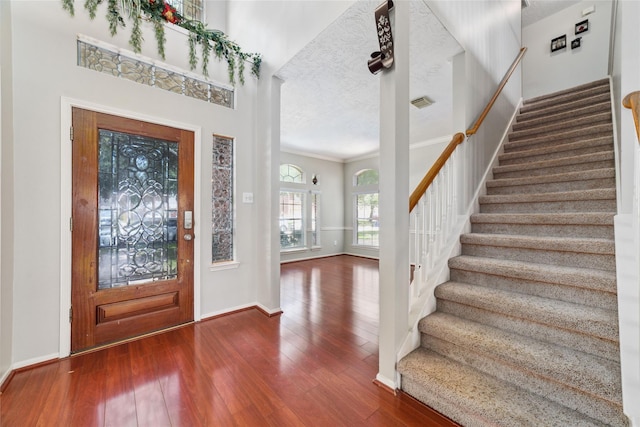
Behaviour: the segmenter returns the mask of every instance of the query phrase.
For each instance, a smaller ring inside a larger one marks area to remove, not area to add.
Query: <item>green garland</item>
[[[201,67],[203,75],[208,76],[208,67],[211,50],[217,58],[226,60],[228,67],[229,80],[234,85],[237,77],[240,83],[244,84],[245,61],[252,62],[251,73],[258,79],[262,59],[260,54],[242,52],[241,48],[221,31],[207,29],[203,22],[185,19],[170,5],[163,0],[107,0],[107,19],[111,36],[116,35],[119,27],[125,27],[124,14],[132,23],[132,30],[129,42],[135,52],[140,53],[143,40],[141,28],[141,22],[143,18],[153,23],[158,53],[165,60],[165,45],[166,41],[164,23],[169,22],[184,28],[190,32],[188,40],[189,52],[189,63],[192,71],[199,65],[196,48],[199,43],[201,50]],[[84,7],[88,12],[91,19],[95,18],[98,5],[106,0],[85,0]],[[69,12],[72,17],[75,13],[74,0],[62,0],[64,10]]]

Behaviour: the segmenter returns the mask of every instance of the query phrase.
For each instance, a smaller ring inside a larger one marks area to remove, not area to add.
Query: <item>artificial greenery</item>
[[[229,40],[225,34],[218,30],[207,29],[205,23],[195,20],[187,20],[182,16],[170,5],[163,0],[107,0],[107,19],[112,37],[116,34],[119,27],[125,27],[125,17],[132,22],[132,29],[129,42],[135,52],[140,53],[143,40],[141,28],[142,19],[150,21],[153,25],[159,55],[165,59],[165,32],[164,23],[168,22],[184,28],[190,32],[188,40],[189,52],[189,63],[192,71],[198,66],[197,48],[199,44],[201,52],[201,67],[203,75],[208,76],[208,67],[211,50],[218,59],[225,59],[228,65],[229,81],[234,84],[237,76],[240,83],[244,84],[245,60],[252,63],[251,72],[254,76],[259,77],[261,61],[261,55],[254,53],[246,53],[234,42]],[[98,5],[106,0],[85,0],[84,7],[88,12],[91,19],[95,18]],[[63,0],[63,9],[68,11],[73,17],[75,13],[74,0]]]

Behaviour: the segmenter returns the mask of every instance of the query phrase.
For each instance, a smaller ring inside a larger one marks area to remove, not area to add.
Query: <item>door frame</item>
[[[70,221],[72,210],[72,145],[70,139],[70,129],[72,125],[72,108],[76,107],[101,113],[109,114],[125,118],[168,126],[194,132],[194,233],[196,240],[194,247],[193,308],[193,317],[196,322],[201,320],[200,301],[201,297],[200,274],[202,228],[199,220],[202,216],[201,195],[201,187],[202,127],[198,125],[176,121],[171,119],[143,114],[82,100],[66,97],[61,97],[61,126],[60,141],[61,145],[60,170],[60,198],[61,202],[60,221],[60,325],[59,358],[68,357],[71,351],[71,324],[69,320],[69,312],[71,305],[71,293],[72,237],[70,229]]]

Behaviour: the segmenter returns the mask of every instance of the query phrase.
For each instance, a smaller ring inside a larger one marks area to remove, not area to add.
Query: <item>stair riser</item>
[[[609,239],[614,240],[614,231],[612,225],[561,225],[539,224],[522,224],[500,223],[472,223],[472,233],[496,234],[538,236],[563,237],[596,238]]]
[[[579,148],[568,151],[561,151],[549,152],[544,154],[530,155],[525,151],[521,151],[522,155],[518,157],[513,156],[519,152],[510,153],[507,156],[503,155],[499,156],[499,162],[501,166],[524,164],[532,162],[538,162],[542,161],[560,159],[583,155],[600,153],[613,151],[613,146],[609,140],[599,145],[589,146],[583,148]]]
[[[437,299],[437,311],[447,313],[479,323],[533,338],[545,342],[566,347],[589,354],[615,361],[619,363],[618,353],[619,349],[618,343],[579,331],[572,330],[569,323],[556,325],[545,323],[546,319],[536,319],[530,320],[523,318],[527,313],[512,312],[510,316],[501,313],[497,313],[468,305],[442,299]]]
[[[598,269],[609,271],[615,271],[615,255],[572,252],[564,252],[548,250],[542,250],[526,248],[476,245],[462,243],[462,254],[464,255],[529,262],[540,263],[561,266]]]
[[[493,175],[493,179],[520,178],[560,174],[564,173],[584,171],[599,169],[606,169],[615,167],[614,159],[607,159],[598,161],[553,166],[535,169],[531,169],[523,168],[518,170],[508,171],[494,170]]]
[[[523,109],[522,107],[516,119],[517,123],[523,123],[530,120],[534,120],[560,113],[563,113],[569,110],[573,110],[587,107],[605,102],[610,102],[610,93],[603,93],[591,97],[587,97],[569,104],[563,104],[550,106],[545,109],[532,109],[527,107]]]
[[[612,129],[608,124],[607,126],[594,127],[590,133],[578,132],[554,135],[508,142],[504,143],[504,153],[515,153],[515,152],[558,147],[567,144],[577,143],[589,139],[603,138],[611,135]]]
[[[617,297],[615,293],[615,283],[613,283],[611,292],[606,292],[597,290],[575,287],[559,283],[550,283],[511,277],[499,276],[482,272],[463,270],[453,268],[450,271],[452,281],[474,284],[481,286],[559,300],[569,302],[578,302],[587,306],[611,310],[617,310]],[[549,280],[553,280],[552,276]]]
[[[574,119],[594,115],[601,113],[611,113],[611,106],[610,102],[604,102],[582,108],[574,109],[570,111],[564,111],[554,114],[550,114],[537,118],[521,121],[520,116],[516,117],[516,122],[512,127],[512,131],[519,131],[547,126]]]
[[[561,132],[578,131],[588,127],[603,124],[611,123],[611,112],[603,114],[599,114],[592,116],[588,116],[558,123],[511,132],[508,139],[511,142],[520,141],[526,139],[536,138],[546,136],[552,136]]]
[[[492,203],[480,203],[480,213],[556,213],[563,212],[567,213],[592,212],[616,212],[616,199],[606,199],[604,200],[591,200],[563,201],[541,202],[529,203],[525,202],[496,204]]]
[[[424,347],[455,361],[466,364],[485,373],[518,386],[570,408],[574,408],[578,411],[604,423],[615,425],[626,425],[620,407],[604,399],[598,398],[562,383],[553,378],[547,378],[527,370],[526,366],[518,366],[500,359],[500,355],[480,353],[474,345],[466,346],[458,346],[435,337],[423,334],[421,342]]]
[[[593,189],[615,188],[615,178],[604,178],[602,179],[592,179],[569,181],[549,183],[524,185],[504,186],[487,186],[487,195],[493,195],[522,194],[545,193]]]

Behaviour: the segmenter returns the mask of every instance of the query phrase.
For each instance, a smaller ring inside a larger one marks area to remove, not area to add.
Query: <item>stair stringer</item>
[[[437,258],[425,284],[421,286],[422,290],[414,301],[409,301],[408,331],[396,355],[396,363],[411,352],[419,347],[421,342],[421,334],[419,330],[419,323],[422,318],[436,311],[436,299],[434,293],[436,287],[450,279],[450,272],[448,262],[450,258],[460,255],[462,250],[460,239],[462,235],[471,231],[471,215],[480,211],[479,198],[487,194],[487,187],[486,182],[492,179],[493,168],[499,164],[499,157],[504,151],[504,145],[508,140],[509,134],[523,104],[524,99],[520,98],[502,134],[501,138],[483,175],[478,184],[463,213],[459,215],[455,225],[447,237],[445,248]],[[397,388],[401,389],[400,374],[396,370],[396,380]],[[413,287],[417,286],[415,278],[411,284],[410,295],[413,295]],[[473,143],[473,135],[462,144],[467,145]]]

